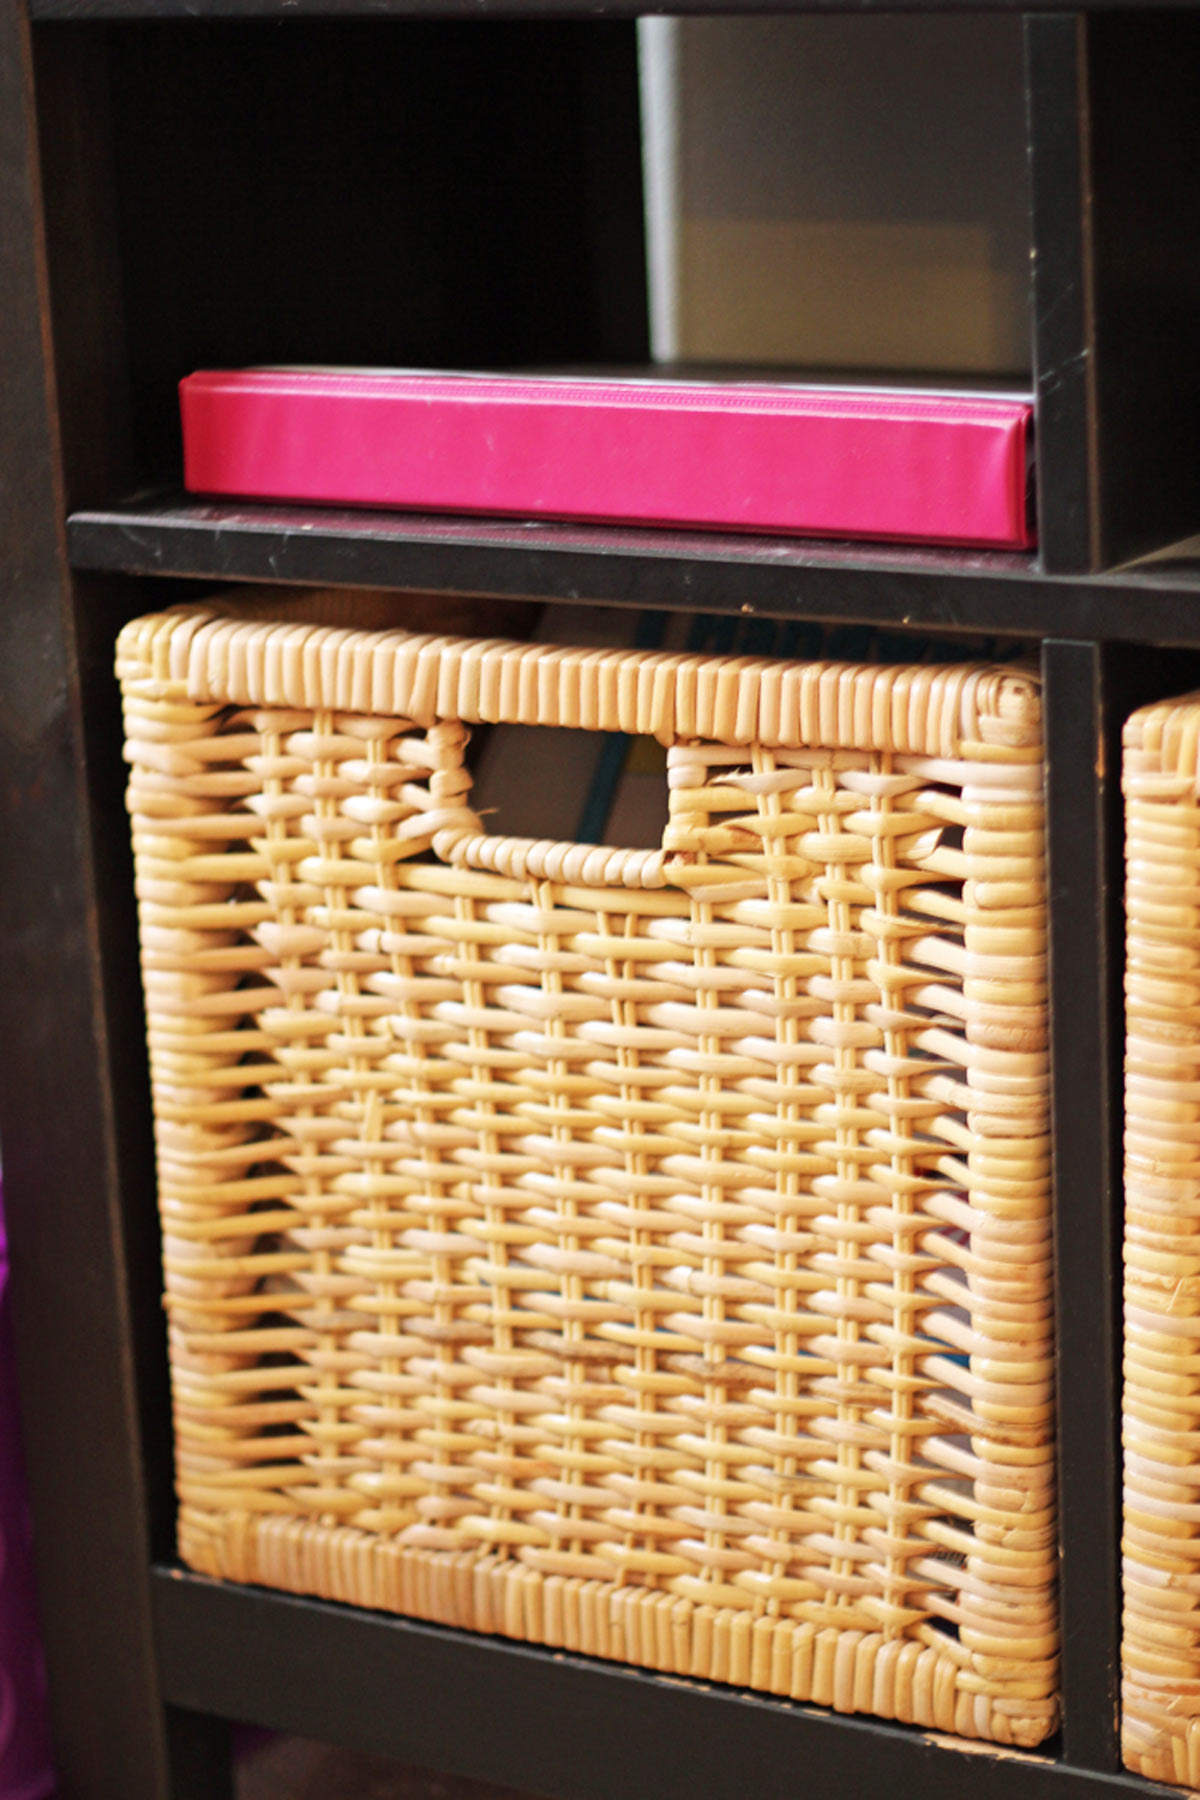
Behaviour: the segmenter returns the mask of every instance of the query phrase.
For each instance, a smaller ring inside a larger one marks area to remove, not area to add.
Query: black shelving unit
[[[1119,1758],[1120,726],[1131,707],[1200,679],[1200,237],[1192,223],[1200,173],[1200,10],[1050,6],[1025,18],[1041,550],[1036,557],[194,502],[177,491],[171,382],[190,367],[222,360],[391,361],[390,333],[413,361],[629,360],[645,354],[631,0],[6,0],[0,18],[0,976],[0,1124],[40,1583],[63,1800],[163,1800],[229,1792],[228,1719],[256,1721],[570,1800],[791,1794],[799,1781],[839,1800],[869,1789],[1014,1800],[1161,1792],[1122,1773]],[[985,633],[1040,642],[1048,705],[1064,1724],[1045,1754],[1019,1755],[328,1605],[202,1581],[174,1565],[170,1446],[150,1135],[112,648],[120,622],[164,601],[239,581],[396,591],[467,593],[512,600],[583,601],[872,624],[923,634]]]

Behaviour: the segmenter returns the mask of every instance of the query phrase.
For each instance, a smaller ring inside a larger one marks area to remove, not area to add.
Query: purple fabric
[[[44,1673],[38,1634],[31,1554],[31,1526],[25,1491],[23,1458],[16,1396],[12,1334],[7,1289],[8,1268],[6,1238],[0,1214],[0,1800],[43,1800],[53,1793]]]

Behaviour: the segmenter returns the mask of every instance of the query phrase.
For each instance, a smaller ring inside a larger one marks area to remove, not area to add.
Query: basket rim
[[[423,728],[450,721],[560,726],[651,735],[667,743],[697,739],[734,745],[837,749],[957,757],[965,746],[995,744],[1007,751],[1040,747],[1041,699],[1037,671],[1025,665],[807,662],[758,656],[617,649],[347,628],[199,604],[183,606],[131,621],[118,639],[117,670],[125,688],[146,698],[399,717]]]

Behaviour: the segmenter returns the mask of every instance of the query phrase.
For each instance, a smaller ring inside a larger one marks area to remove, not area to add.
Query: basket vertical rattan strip
[[[1051,1271],[1041,732],[1037,684],[1014,669],[849,667],[370,635],[183,610],[130,625],[120,640],[175,1391],[181,1554],[199,1569],[1009,1743],[1040,1743],[1056,1724]],[[483,720],[653,733],[669,746],[670,822],[660,850],[632,851],[491,837],[470,808],[466,727]]]
[[[1123,1753],[1128,1767],[1152,1779],[1200,1787],[1200,1015],[1196,1000],[1200,939],[1200,695],[1145,707],[1125,727],[1123,779],[1126,824],[1125,1307],[1123,1622]]]

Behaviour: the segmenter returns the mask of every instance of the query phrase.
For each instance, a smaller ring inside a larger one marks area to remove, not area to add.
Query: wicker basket
[[[410,637],[265,623],[188,609],[130,624],[120,639],[170,1317],[182,1555],[195,1569],[1013,1744],[1037,1744],[1056,1724],[1056,1622],[1041,730],[1037,685],[1025,671],[991,667],[862,667]],[[491,837],[469,805],[465,725],[482,719],[654,734],[669,746],[670,821],[661,849],[637,851]]]
[[[1124,771],[1127,857],[1125,1243],[1123,1746],[1126,1765],[1152,1779],[1200,1785],[1200,991],[1200,695],[1144,708],[1125,726]]]

